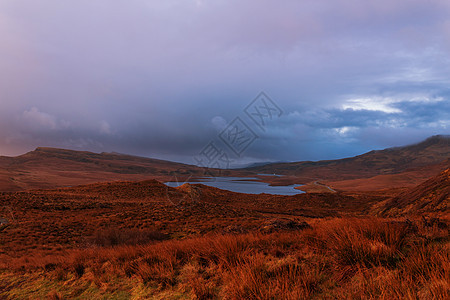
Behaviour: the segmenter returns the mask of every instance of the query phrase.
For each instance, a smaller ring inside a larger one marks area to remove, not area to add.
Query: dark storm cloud
[[[98,151],[114,151],[188,161],[211,140],[215,140],[226,122],[243,115],[243,109],[261,90],[265,90],[285,112],[284,116],[270,123],[265,132],[255,130],[260,137],[243,155],[242,161],[320,159],[353,155],[368,150],[417,141],[429,135],[449,132],[450,26],[450,4],[447,0],[375,1],[350,0],[334,1],[275,1],[271,0],[163,1],[97,1],[4,0],[0,4],[0,154],[19,154],[39,146],[49,146]]]

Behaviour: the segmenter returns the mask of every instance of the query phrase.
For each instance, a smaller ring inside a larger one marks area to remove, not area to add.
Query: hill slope
[[[422,142],[417,144],[401,147],[390,148],[383,150],[371,151],[367,153],[354,157],[336,160],[330,160],[313,162],[309,161],[288,163],[270,164],[258,167],[248,168],[246,170],[262,173],[273,173],[296,176],[300,178],[304,181],[321,180],[327,180],[331,181],[342,180],[348,180],[362,178],[367,178],[379,175],[397,174],[415,169],[426,171],[423,167],[427,167],[433,165],[438,165],[450,157],[450,136],[433,136]]]
[[[429,179],[421,184],[402,193],[378,205],[376,210],[383,215],[390,216],[419,214],[438,213],[442,216],[442,214],[448,213],[448,205],[450,201],[450,168],[444,171],[437,176]]]
[[[38,188],[50,188],[116,180],[142,180],[150,178],[169,178],[173,175],[194,174],[202,174],[203,170],[195,166],[167,161],[120,154],[106,153],[97,153],[40,147],[33,151],[17,157],[0,157],[0,191],[14,191]]]

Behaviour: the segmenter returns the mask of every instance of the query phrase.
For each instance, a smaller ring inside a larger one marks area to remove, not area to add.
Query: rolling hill
[[[381,150],[373,151],[354,157],[336,160],[330,160],[313,162],[309,161],[288,163],[276,163],[247,168],[221,171],[221,176],[255,176],[260,173],[274,173],[286,175],[282,177],[261,176],[261,180],[275,185],[302,184],[312,183],[314,189],[319,181],[337,190],[346,191],[366,191],[397,188],[402,187],[412,187],[432,176],[444,170],[450,157],[450,136],[433,136],[418,144]],[[63,187],[100,182],[123,180],[138,180],[155,179],[163,181],[179,177],[200,176],[205,175],[205,170],[196,166],[161,160],[114,153],[99,153],[39,147],[33,151],[16,157],[0,157],[0,191],[17,191],[31,189]]]
[[[33,151],[16,157],[0,157],[0,191],[15,191],[40,188],[50,188],[119,180],[143,180],[151,178],[164,178],[168,179],[175,175],[179,176],[194,175],[200,175],[204,173],[203,169],[196,166],[161,160],[114,153],[95,153],[91,152],[39,147]]]
[[[272,173],[288,175],[289,178],[280,178],[278,182],[292,183],[290,178],[296,177],[296,183],[308,183],[314,190],[314,186],[317,181],[325,183],[335,189],[345,191],[365,191],[389,189],[397,189],[401,187],[412,187],[446,169],[450,158],[450,136],[437,135],[417,144],[401,147],[397,147],[380,150],[375,150],[358,156],[336,160],[310,161],[271,164],[247,169],[246,170],[259,173]]]

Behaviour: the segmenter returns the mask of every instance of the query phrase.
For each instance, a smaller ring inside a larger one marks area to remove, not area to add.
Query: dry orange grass
[[[331,219],[316,222],[313,229],[268,234],[252,233],[233,235],[217,235],[176,241],[172,240],[145,245],[121,245],[113,247],[95,247],[69,252],[59,258],[23,261],[15,260],[1,273],[3,282],[11,282],[7,288],[0,289],[0,296],[15,298],[33,297],[29,285],[56,299],[60,298],[115,297],[142,299],[153,298],[173,299],[177,298],[198,299],[333,299],[337,298],[360,299],[449,299],[450,268],[448,230],[436,226],[428,227],[419,223],[392,221],[381,219]],[[25,286],[15,285],[12,278],[26,275],[29,279]],[[45,278],[47,285],[41,284]]]

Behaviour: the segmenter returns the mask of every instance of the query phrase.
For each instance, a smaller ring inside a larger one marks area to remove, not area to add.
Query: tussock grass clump
[[[371,267],[380,265],[388,267],[393,267],[402,260],[407,242],[408,234],[408,226],[405,224],[384,222],[374,219],[339,219],[326,222],[313,234],[312,247],[316,246],[322,249],[327,249],[336,256],[336,260],[341,264],[345,265]],[[313,244],[317,241],[317,245]]]

